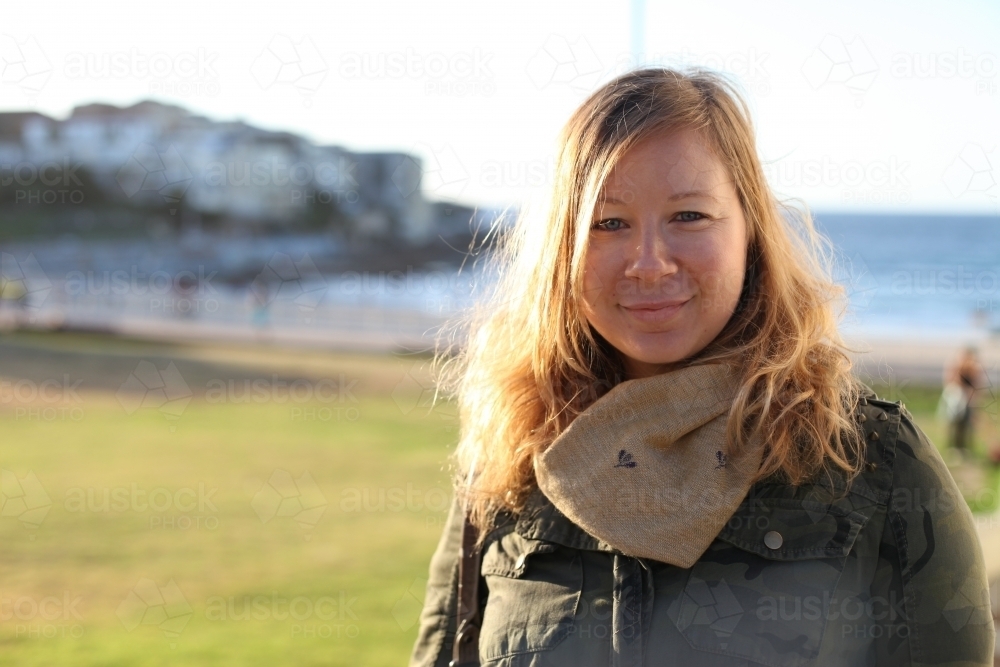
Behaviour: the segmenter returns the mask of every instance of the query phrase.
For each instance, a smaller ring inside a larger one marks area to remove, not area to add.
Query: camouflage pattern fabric
[[[807,666],[992,665],[995,640],[984,561],[971,513],[940,455],[900,404],[879,400],[870,393],[855,412],[868,436],[865,470],[848,489],[836,474],[796,488],[768,479],[757,483],[699,561],[689,569],[623,555],[567,520],[536,488],[525,511],[517,517],[504,516],[488,537],[482,559],[483,622],[479,650],[484,667],[645,665],[802,667]],[[454,506],[431,563],[426,599],[410,665],[444,667],[450,660],[455,627],[458,550],[463,517]]]

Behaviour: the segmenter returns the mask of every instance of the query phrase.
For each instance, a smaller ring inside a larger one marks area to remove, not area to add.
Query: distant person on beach
[[[951,448],[965,456],[969,454],[969,443],[973,429],[974,421],[975,398],[978,390],[986,386],[985,374],[977,358],[977,352],[975,346],[967,346],[961,353],[957,359],[946,368],[944,378],[944,386],[938,411],[948,420],[949,442]]]
[[[5,324],[5,319],[11,320],[6,324],[13,328],[18,328],[22,321],[27,292],[21,280],[4,279],[0,273],[0,327]],[[3,311],[8,312],[5,316]]]
[[[258,285],[255,283],[247,292],[247,301],[251,309],[251,323],[256,328],[266,327],[270,319],[269,307],[271,298],[269,287],[266,285]]]

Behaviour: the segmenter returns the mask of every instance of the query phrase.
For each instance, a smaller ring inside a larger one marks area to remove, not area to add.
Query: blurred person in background
[[[987,381],[982,367],[977,358],[977,349],[973,346],[966,346],[956,359],[946,367],[944,375],[944,385],[939,405],[939,413],[948,423],[949,446],[963,458],[971,456],[970,443],[974,436],[975,413],[977,392],[986,387]]]
[[[551,209],[544,222],[523,217],[500,251],[501,279],[468,323],[467,345],[445,363],[441,387],[457,396],[461,430],[455,461],[455,500],[434,556],[410,667],[673,665],[689,667],[769,665],[827,666],[992,665],[995,639],[984,559],[972,515],[939,453],[902,405],[879,399],[854,376],[831,304],[844,293],[834,282],[819,236],[806,213],[796,218],[775,199],[763,174],[747,104],[727,80],[710,72],[652,68],[630,72],[602,86],[577,109],[562,132]]]
[[[16,329],[22,324],[24,305],[27,298],[27,292],[23,280],[6,279],[0,271],[0,328],[5,327]]]

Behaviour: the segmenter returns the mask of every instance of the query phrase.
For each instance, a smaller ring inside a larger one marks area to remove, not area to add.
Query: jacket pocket
[[[766,502],[742,504],[699,561],[691,568],[682,594],[669,607],[670,618],[693,649],[749,660],[769,667],[800,667],[814,665],[832,609],[838,583],[858,534],[870,517],[863,513],[806,501],[772,499]]]
[[[518,656],[523,656],[528,663],[532,654],[554,648],[571,633],[583,586],[583,570],[579,552],[547,541],[526,539],[513,531],[487,544],[483,554],[481,571],[489,591],[482,620],[480,638],[480,656],[483,663],[506,659],[503,664],[519,664]]]

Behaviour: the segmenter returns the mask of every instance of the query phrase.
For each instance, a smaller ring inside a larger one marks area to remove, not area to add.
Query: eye
[[[617,218],[608,218],[594,223],[593,228],[608,231],[615,231],[621,228],[620,226],[615,226],[615,224],[620,225],[624,224],[622,220]]]
[[[700,213],[692,211],[686,211],[678,214],[678,218],[680,222],[694,222],[704,218],[705,216]]]

